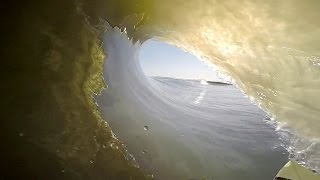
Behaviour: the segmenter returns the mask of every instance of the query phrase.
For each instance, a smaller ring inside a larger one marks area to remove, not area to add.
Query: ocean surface
[[[120,140],[124,142],[139,164],[149,173],[160,179],[199,179],[203,177],[215,179],[234,179],[243,180],[256,179],[271,180],[277,172],[288,160],[288,154],[281,146],[282,142],[272,126],[265,122],[266,114],[252,103],[233,85],[221,84],[209,84],[205,81],[176,79],[161,77],[153,77],[148,79],[157,93],[145,95],[142,89],[134,102],[116,98],[112,96],[112,88],[102,94],[104,101],[101,106],[104,116]]]

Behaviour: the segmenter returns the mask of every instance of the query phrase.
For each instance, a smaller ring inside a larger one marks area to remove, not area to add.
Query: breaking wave
[[[111,119],[110,123],[119,136],[129,145],[129,149],[134,153],[134,156],[140,159],[146,159],[138,154],[142,147],[148,147],[151,142],[161,142],[165,146],[165,140],[156,137],[161,137],[161,130],[167,129],[165,133],[170,134],[169,129],[173,127],[179,129],[179,126],[189,126],[193,124],[191,119],[197,119],[195,122],[207,121],[216,115],[218,119],[227,118],[216,109],[210,109],[218,114],[207,114],[205,110],[194,108],[190,109],[189,103],[199,104],[203,100],[211,102],[208,106],[216,106],[218,102],[212,102],[208,99],[202,99],[207,90],[202,90],[199,96],[194,102],[179,99],[178,94],[173,95],[167,92],[175,93],[180,92],[181,87],[190,87],[181,80],[156,78],[156,82],[144,75],[141,69],[139,59],[140,43],[133,43],[131,39],[130,41],[125,33],[117,29],[109,29],[104,36],[104,45],[105,51],[109,54],[108,59],[105,63],[105,80],[109,86],[109,90],[105,96],[109,97],[98,101],[107,119]],[[261,125],[255,127],[250,124],[250,119],[245,123],[240,121],[236,121],[230,124],[229,120],[223,123],[215,121],[215,126],[211,130],[215,132],[222,128],[230,128],[229,138],[224,139],[217,135],[208,135],[217,140],[213,143],[221,147],[225,147],[224,151],[229,151],[229,156],[223,153],[211,152],[211,154],[218,154],[223,159],[236,159],[246,165],[247,169],[251,169],[248,161],[254,161],[239,152],[244,151],[248,153],[252,150],[248,144],[248,150],[240,146],[233,152],[220,142],[233,144],[236,142],[231,142],[232,137],[237,136],[245,141],[239,141],[238,144],[246,144],[252,141],[259,141],[264,142],[266,137],[269,137],[268,142],[272,144],[267,146],[255,144],[251,146],[261,147],[265,155],[269,154],[277,159],[273,165],[269,156],[269,163],[261,162],[254,162],[256,168],[258,163],[267,165],[259,168],[265,170],[269,167],[276,167],[281,165],[281,152],[274,151],[273,154],[267,150],[274,146],[280,146],[285,147],[290,154],[290,158],[294,159],[316,171],[319,159],[318,160],[319,145],[316,139],[308,139],[302,136],[295,134],[293,130],[275,121],[274,117],[269,112],[269,117],[264,120],[274,126],[280,137],[281,143],[274,139],[275,138],[267,134],[272,132],[267,130]],[[207,175],[211,173],[212,177],[229,178],[261,177],[259,170],[252,172],[243,171],[242,174],[235,173],[242,170],[235,168],[234,171],[231,165],[226,161],[221,162],[217,159],[211,159],[211,162],[229,167],[229,171],[235,176],[226,177],[226,171],[223,176],[217,172],[213,173],[212,169],[220,167],[209,163],[199,164],[197,166],[200,170],[186,166],[183,170],[190,169],[179,175],[186,178],[198,174]],[[149,173],[152,173],[163,179],[171,178],[183,171],[177,167],[170,167],[175,173],[170,175],[170,171],[161,169],[162,168],[170,165],[150,159],[142,161],[148,166],[152,162],[153,171],[149,169]],[[144,137],[143,140],[137,140],[130,138],[130,136],[141,137],[141,127],[145,124],[156,126],[160,134],[148,138]],[[166,146],[166,148],[161,150],[161,148],[155,149],[149,147],[156,155],[158,150],[163,153],[168,150],[166,157],[161,157],[162,161],[168,158],[176,163],[184,161],[176,157],[171,157],[168,155],[176,150]],[[259,139],[256,135],[252,140],[244,135],[249,133],[250,129],[260,130],[260,133],[264,138]],[[171,138],[175,139],[176,146],[179,147],[179,135],[171,134]],[[195,158],[201,157],[193,147],[194,153],[189,155]],[[196,164],[195,160],[183,163],[187,164]],[[196,131],[198,125],[194,124],[193,131]],[[150,119],[156,119],[161,122],[156,123]],[[188,90],[188,96],[192,96],[190,92],[192,88]],[[268,179],[273,178],[266,175],[262,176]],[[231,157],[231,154],[237,154],[237,157]],[[252,103],[257,101],[251,97]],[[168,124],[168,128],[160,123]],[[120,115],[109,115],[116,114],[120,110]],[[127,118],[121,117],[128,113]],[[256,117],[255,121],[259,121],[259,117]],[[197,148],[201,149],[201,142]],[[245,132],[240,130],[245,127]],[[237,130],[237,135],[232,133]],[[231,119],[236,119],[241,117],[234,117]],[[208,85],[206,82],[201,85]],[[189,144],[187,141],[182,144]],[[194,115],[188,113],[192,111]],[[130,126],[130,131],[126,130]],[[206,172],[206,168],[211,169]],[[262,154],[259,158],[263,159]],[[242,101],[236,99],[233,101]],[[239,107],[233,107],[239,110]],[[179,132],[184,130],[175,130]],[[191,138],[197,139],[197,136]],[[161,83],[165,83],[166,87]]]
[[[212,63],[219,67],[221,71],[233,78],[235,84],[241,89],[258,105],[270,113],[271,119],[277,121],[277,127],[282,127],[278,130],[284,137],[287,131],[291,132],[288,150],[294,154],[294,158],[312,168],[319,170],[319,143],[320,131],[319,114],[320,100],[318,96],[320,85],[319,53],[317,48],[320,42],[320,24],[312,19],[320,16],[316,9],[320,2],[310,1],[301,2],[297,1],[274,1],[270,2],[262,1],[225,1],[212,0],[208,1],[163,1],[154,1],[149,17],[149,22],[138,30],[158,37],[162,40],[190,52],[208,63]]]
[[[109,87],[100,96],[96,97],[97,101],[104,116],[118,137],[126,143],[128,149],[136,159],[139,165],[149,174],[153,174],[156,179],[198,179],[204,177],[216,179],[272,179],[276,173],[287,160],[287,154],[284,149],[280,147],[281,143],[273,128],[262,121],[265,115],[260,109],[251,104],[249,100],[243,97],[242,93],[229,83],[217,83],[195,80],[188,80],[159,77],[146,77],[140,66],[139,52],[143,47],[138,43],[133,45],[126,35],[116,28],[108,30],[104,37],[104,49],[109,54],[104,66],[104,77]]]
[[[207,63],[215,64],[219,70],[232,77],[235,84],[259,106],[270,113],[270,123],[275,124],[280,134],[287,142],[287,148],[294,158],[308,167],[319,171],[320,103],[320,61],[319,52],[320,36],[319,11],[320,1],[313,0],[269,1],[257,0],[231,1],[211,0],[202,1],[194,0],[189,1],[179,0],[108,0],[48,1],[42,2],[32,0],[23,2],[11,1],[4,1],[1,7],[1,29],[3,36],[1,54],[3,60],[1,65],[2,83],[1,94],[5,95],[2,100],[2,109],[6,109],[3,115],[1,137],[10,137],[3,140],[6,168],[24,172],[32,172],[43,179],[49,174],[57,178],[81,177],[91,179],[106,178],[115,179],[144,178],[139,169],[128,161],[127,153],[121,142],[115,139],[108,125],[103,122],[92,97],[92,93],[99,93],[103,87],[102,72],[103,55],[100,36],[107,28],[106,22],[127,32],[128,36],[134,42],[143,42],[148,39],[156,37],[160,40],[174,45],[197,56]],[[51,158],[53,163],[45,166],[43,160]],[[4,169],[8,176],[19,176],[18,173],[10,173]],[[21,150],[25,148],[29,155],[24,154]],[[24,166],[16,166],[16,162],[20,162]],[[32,167],[27,165],[31,163],[37,164]],[[128,64],[136,65],[135,61]],[[50,169],[49,172],[42,169]]]

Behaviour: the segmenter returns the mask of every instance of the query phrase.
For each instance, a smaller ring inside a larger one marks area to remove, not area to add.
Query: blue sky
[[[140,53],[140,62],[143,70],[147,75],[152,76],[161,76],[177,78],[190,79],[195,79],[216,80],[218,79],[214,70],[194,56],[172,45],[167,44],[159,41],[153,40],[149,40],[142,45]]]

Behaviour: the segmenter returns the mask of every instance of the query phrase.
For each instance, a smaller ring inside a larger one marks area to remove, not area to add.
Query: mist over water
[[[104,76],[106,81],[109,86],[97,100],[104,116],[117,136],[126,144],[128,149],[134,156],[139,165],[148,173],[160,179],[197,179],[205,177],[216,179],[266,179],[272,179],[280,168],[287,162],[288,156],[274,128],[263,121],[266,116],[264,112],[252,104],[238,89],[231,85],[214,85],[198,80],[187,80],[157,77],[146,77],[141,70],[138,57],[141,46],[137,44],[133,45],[125,34],[116,29],[107,32],[104,38],[104,47],[108,54],[108,59],[105,63]]]

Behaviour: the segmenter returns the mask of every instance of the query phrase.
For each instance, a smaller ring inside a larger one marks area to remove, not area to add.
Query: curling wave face
[[[295,152],[297,158],[308,166],[319,170],[319,149],[320,126],[319,119],[320,107],[319,90],[320,82],[319,55],[318,48],[320,44],[319,1],[315,0],[270,1],[254,0],[237,1],[233,0],[228,1],[212,0],[203,1],[161,0],[108,0],[48,1],[42,2],[31,0],[22,2],[12,1],[5,1],[1,7],[1,29],[3,36],[1,54],[3,60],[1,67],[3,82],[2,94],[6,95],[2,100],[2,108],[9,110],[3,113],[1,137],[11,137],[4,139],[7,169],[17,168],[22,172],[32,172],[43,179],[48,174],[53,174],[60,178],[81,177],[95,178],[108,176],[112,179],[135,177],[143,178],[139,171],[127,163],[126,156],[116,150],[103,151],[104,144],[116,142],[109,128],[102,123],[91,96],[93,92],[98,93],[102,87],[101,72],[102,51],[99,45],[99,36],[105,28],[103,21],[127,30],[129,37],[142,42],[150,38],[155,37],[188,51],[209,63],[214,63],[222,71],[231,76],[239,87],[259,105],[270,113],[283,129],[290,131],[289,151]],[[29,161],[39,165],[30,170],[16,166],[14,162],[23,162],[26,168]],[[55,169],[48,165],[44,167],[41,157],[49,157],[53,159]],[[92,166],[91,160],[97,158],[103,165]],[[28,157],[18,149],[27,149],[31,152]],[[41,168],[53,169],[49,173],[43,174]],[[108,156],[115,157],[116,165],[109,160]],[[73,148],[82,147],[79,152]],[[98,167],[107,167],[105,171]],[[125,150],[119,146],[122,153]],[[105,157],[99,159],[97,155]],[[61,171],[66,172],[62,176]],[[65,171],[60,169],[70,169]]]
[[[320,42],[320,25],[317,21],[320,15],[317,9],[319,2],[315,1],[254,1],[248,0],[243,2],[210,0],[211,1],[154,1],[154,6],[150,16],[150,24],[146,24],[146,32],[150,31],[164,40],[196,55],[208,63],[214,63],[224,72],[232,77],[235,83],[241,89],[261,107],[271,114],[283,130],[292,132],[290,149],[298,153],[295,158],[307,163],[312,168],[319,169],[319,149],[320,125],[319,121],[320,105],[320,100],[318,96],[320,85],[320,71],[319,67],[320,59],[318,49]]]
[[[281,146],[281,142],[271,126],[262,121],[265,115],[260,109],[251,104],[249,100],[243,97],[242,93],[232,85],[209,84],[205,81],[176,79],[159,77],[146,77],[141,70],[139,60],[139,54],[141,47],[139,43],[133,45],[126,35],[116,28],[108,31],[104,37],[104,47],[109,59],[105,62],[104,77],[108,85],[108,89],[103,91],[102,95],[97,97],[97,101],[106,119],[118,137],[125,142],[129,150],[148,174],[153,174],[156,179],[200,179],[204,177],[215,179],[237,179],[241,180],[252,179],[272,179],[276,173],[287,160],[287,154]]]
[[[218,66],[227,74],[233,77],[235,83],[261,106],[277,117],[277,120],[289,126],[302,136],[310,138],[318,138],[320,135],[318,119],[320,110],[320,101],[317,96],[318,90],[320,85],[319,80],[320,73],[319,68],[319,53],[317,48],[320,42],[320,26],[316,19],[320,16],[316,9],[318,2],[312,1],[301,2],[297,1],[266,2],[262,1],[247,1],[243,2],[233,1],[212,1],[203,2],[193,1],[186,3],[177,1],[155,2],[154,13],[151,23],[155,22],[155,29],[160,29],[160,35],[164,40],[176,45],[200,57],[205,60]]]

